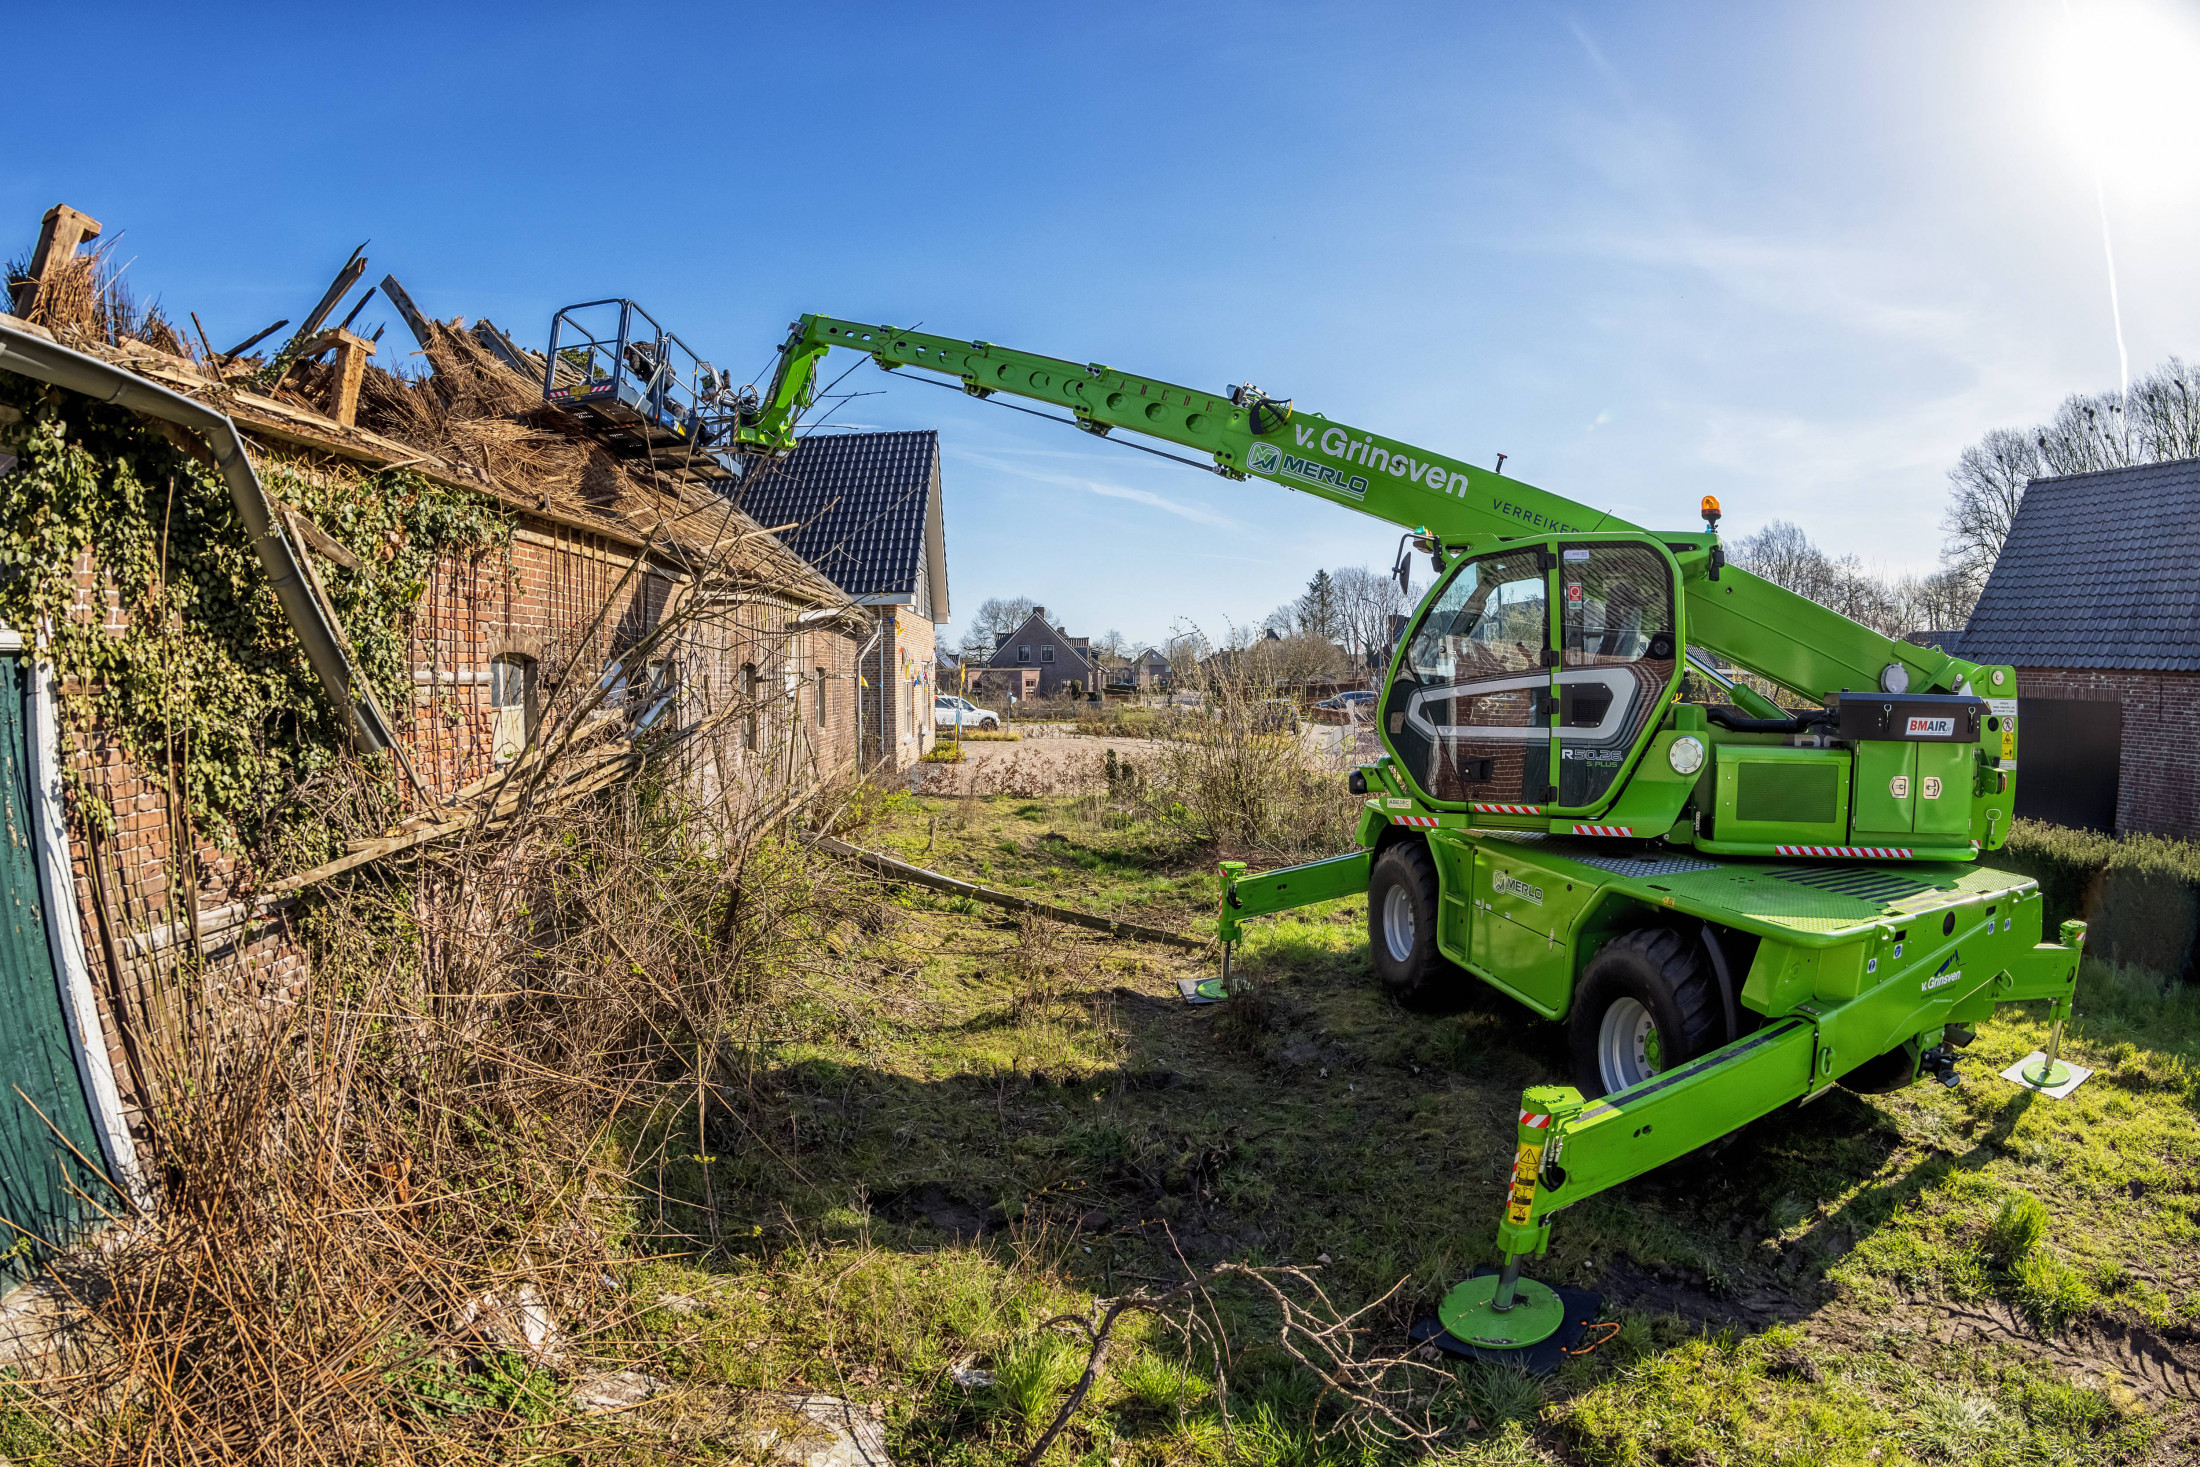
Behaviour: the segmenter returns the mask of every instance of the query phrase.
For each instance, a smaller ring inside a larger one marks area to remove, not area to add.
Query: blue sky
[[[1878,4],[1814,4],[600,7],[31,7],[8,24],[11,58],[75,58],[99,84],[15,139],[0,194],[20,254],[46,206],[63,199],[122,231],[133,285],[230,340],[306,308],[358,241],[434,315],[490,318],[538,346],[559,304],[626,294],[745,378],[804,310],[914,326],[1217,387],[1247,378],[1335,417],[1485,464],[1652,525],[1689,525],[1700,494],[1719,493],[1738,533],[1779,516],[1885,570],[1931,566],[1948,464],[1985,429],[2040,419],[2067,393],[2117,382],[2094,173],[2111,222],[2132,369],[2200,351],[2200,166],[2192,156],[2200,18],[2187,0]],[[833,421],[942,431],[955,627],[987,596],[1030,594],[1077,633],[1256,621],[1321,566],[1389,563],[1394,532],[1271,486],[1232,484],[863,367]]]

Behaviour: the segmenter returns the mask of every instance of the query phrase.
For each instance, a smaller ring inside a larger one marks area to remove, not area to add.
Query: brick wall
[[[2196,714],[2200,714],[2200,673],[2021,667],[2017,671],[2021,696],[2117,702],[2123,706],[2123,742],[2116,819],[2117,832],[2136,831],[2187,837],[2200,836],[2200,733],[2196,733]],[[2020,741],[2020,769],[2025,753]]]
[[[895,770],[905,769],[922,758],[937,742],[930,709],[938,687],[936,626],[909,607],[879,608],[887,625],[878,645],[864,659],[862,757],[866,767],[881,764]]]
[[[494,772],[499,721],[491,672],[498,658],[512,663],[528,691],[530,714],[568,679],[587,687],[665,615],[680,578],[654,565],[630,577],[634,550],[607,536],[524,516],[506,552],[438,565],[409,627],[410,707],[387,709],[422,781],[443,797]],[[147,1013],[170,950],[189,940],[189,913],[196,906],[211,1009],[283,1003],[305,978],[305,960],[283,908],[256,910],[237,858],[180,829],[163,781],[137,768],[114,740],[96,729],[77,733],[70,758],[82,789],[115,812],[111,833],[80,820],[72,855],[84,932],[117,1083],[133,1109],[144,1096],[142,1067],[117,1012]],[[716,603],[648,668],[628,668],[625,698],[654,704],[669,689],[668,725],[701,729],[678,747],[681,774],[703,808],[727,818],[774,808],[857,766],[858,633],[796,624],[805,608],[765,588]],[[93,566],[79,567],[77,615],[120,629],[117,601]],[[197,856],[179,870],[174,856],[188,840]],[[923,623],[927,672],[930,625]]]

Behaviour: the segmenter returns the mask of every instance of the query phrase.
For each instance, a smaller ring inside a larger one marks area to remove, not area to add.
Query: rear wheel
[[[1592,958],[1583,973],[1570,1018],[1570,1042],[1576,1086],[1589,1098],[1631,1087],[1708,1052],[1720,1041],[1722,1006],[1708,959],[1697,940],[1667,927],[1649,927],[1617,936]]]
[[[1368,930],[1373,963],[1386,991],[1403,1004],[1416,1007],[1436,1005],[1455,997],[1463,985],[1461,971],[1438,952],[1436,935],[1440,884],[1433,860],[1425,846],[1409,840],[1386,848],[1373,864],[1368,893]]]

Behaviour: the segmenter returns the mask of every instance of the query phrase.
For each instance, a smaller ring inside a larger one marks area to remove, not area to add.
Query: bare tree
[[[2144,461],[2159,462],[2200,456],[2200,371],[2174,356],[2133,385],[2129,410],[2134,435],[2143,446]]]
[[[1031,597],[990,598],[980,605],[960,643],[962,655],[982,660],[992,655],[998,636],[1007,634],[1023,624],[1038,606],[1032,598]]]
[[[1996,428],[1963,452],[1950,474],[1951,500],[1944,519],[1944,563],[1968,582],[1974,599],[1998,557],[2030,479],[2095,471],[2200,456],[2200,370],[2173,356],[2132,384],[2128,399],[2117,393],[2075,394],[2065,399],[2049,422],[2025,429]]]
[[[1952,566],[1931,575],[1883,577],[1866,571],[1855,556],[1834,558],[1817,546],[1797,524],[1776,520],[1757,533],[1734,541],[1731,557],[1741,567],[1891,637],[1901,638],[1914,631],[1958,629],[1966,622],[1977,595],[1977,585],[1963,568]]]
[[[1953,493],[1942,527],[1948,537],[1943,548],[1944,563],[1980,587],[1999,555],[2029,480],[2043,473],[2041,453],[2035,439],[2018,430],[1996,429],[1986,434],[1979,443],[1965,449],[1949,476]]]
[[[1196,628],[1179,623],[1160,649],[1178,677],[1188,677],[1200,662],[1214,650],[1205,635]]]
[[[1392,576],[1363,566],[1338,568],[1333,574],[1339,603],[1342,641],[1357,664],[1368,665],[1389,648],[1391,618],[1408,610],[1408,599]]]

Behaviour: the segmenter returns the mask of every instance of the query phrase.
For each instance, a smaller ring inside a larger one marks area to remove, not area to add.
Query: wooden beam
[[[357,405],[368,357],[375,353],[374,344],[342,328],[321,334],[316,343],[326,339],[335,349],[335,387],[331,415],[339,424],[348,428],[356,425]]]
[[[1200,951],[1212,947],[1211,941],[1156,927],[1092,914],[978,886],[822,835],[811,838],[819,850],[868,867],[889,879],[919,885],[1017,911],[1027,912],[1120,937],[1129,937]]]
[[[360,564],[358,558],[344,546],[329,535],[302,513],[285,505],[282,509],[288,523],[308,546],[344,569],[356,571]]]
[[[13,315],[28,317],[49,270],[57,264],[73,258],[82,244],[98,238],[102,232],[101,224],[84,213],[64,204],[56,204],[43,215],[40,233],[28,268],[27,277],[16,286],[12,302]]]
[[[431,335],[427,321],[394,275],[385,275],[381,283],[381,289],[385,297],[396,307],[421,348],[429,348]]]

